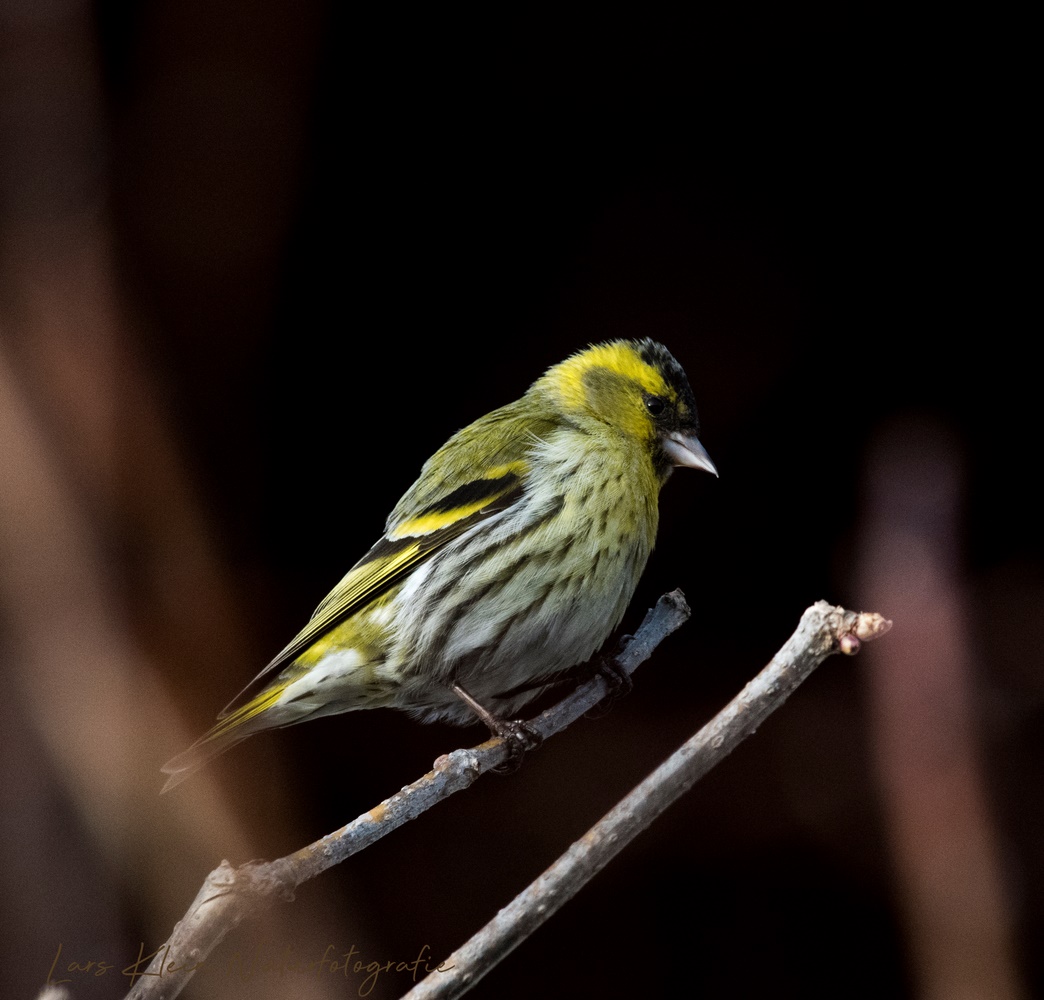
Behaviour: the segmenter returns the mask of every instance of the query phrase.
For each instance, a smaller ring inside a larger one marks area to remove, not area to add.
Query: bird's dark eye
[[[666,401],[660,397],[652,395],[646,395],[644,398],[645,405],[649,413],[654,417],[662,415],[666,408]]]

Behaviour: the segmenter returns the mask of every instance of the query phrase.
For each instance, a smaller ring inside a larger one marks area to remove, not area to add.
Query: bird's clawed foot
[[[629,693],[633,687],[633,681],[630,675],[617,664],[617,657],[634,637],[630,635],[622,636],[612,657],[608,658],[600,658],[595,666],[594,673],[601,676],[607,687],[607,694],[596,706],[586,713],[587,718],[598,718],[607,714],[618,699]]]
[[[461,685],[454,683],[452,687],[457,696],[485,723],[493,736],[503,739],[508,755],[503,763],[492,769],[493,773],[502,774],[512,773],[518,769],[526,752],[536,748],[544,741],[542,737],[521,720],[504,720],[488,710],[469,694]]]
[[[493,734],[502,738],[508,755],[504,762],[492,769],[496,774],[509,774],[519,769],[526,752],[537,748],[544,741],[542,737],[521,720],[511,720],[495,719],[496,727],[490,727]]]

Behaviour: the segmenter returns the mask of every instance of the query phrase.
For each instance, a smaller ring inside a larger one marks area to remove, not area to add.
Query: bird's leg
[[[486,724],[492,735],[504,739],[509,756],[503,764],[493,769],[497,773],[510,773],[518,769],[526,751],[534,749],[544,740],[521,720],[504,720],[490,711],[478,701],[458,683],[454,682],[451,687],[455,694]]]

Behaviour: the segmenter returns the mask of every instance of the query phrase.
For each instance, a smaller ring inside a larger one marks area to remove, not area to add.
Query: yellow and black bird
[[[694,397],[683,369],[664,346],[648,339],[595,344],[547,370],[519,399],[488,414],[456,433],[424,464],[419,477],[389,514],[384,534],[321,603],[308,623],[223,713],[210,731],[165,766],[167,791],[212,758],[257,732],[341,712],[380,707],[401,708],[420,720],[466,724],[480,717],[494,727],[598,650],[620,622],[653,548],[658,524],[658,493],[676,465],[718,473],[700,442]]]

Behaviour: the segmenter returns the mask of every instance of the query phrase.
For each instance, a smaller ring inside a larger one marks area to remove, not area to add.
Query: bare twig
[[[858,614],[820,601],[805,612],[796,631],[769,664],[725,708],[650,775],[482,929],[406,995],[407,1000],[446,1000],[462,996],[603,868],[631,840],[759,726],[808,676],[832,652],[856,653],[862,642],[883,635],[892,625],[878,614]]]
[[[136,975],[126,1000],[169,1000],[176,997],[222,939],[245,919],[278,898],[290,900],[296,887],[354,854],[476,780],[479,775],[503,763],[509,754],[503,740],[496,738],[471,749],[460,749],[439,758],[430,772],[337,831],[285,857],[269,862],[250,862],[237,868],[225,861],[210,873],[184,917],[179,921],[168,941],[154,955],[149,965]],[[690,611],[680,590],[661,597],[632,638],[613,659],[614,665],[629,676],[650,655],[661,641],[684,623]],[[526,725],[544,739],[562,730],[605,698],[609,685],[597,675]]]

